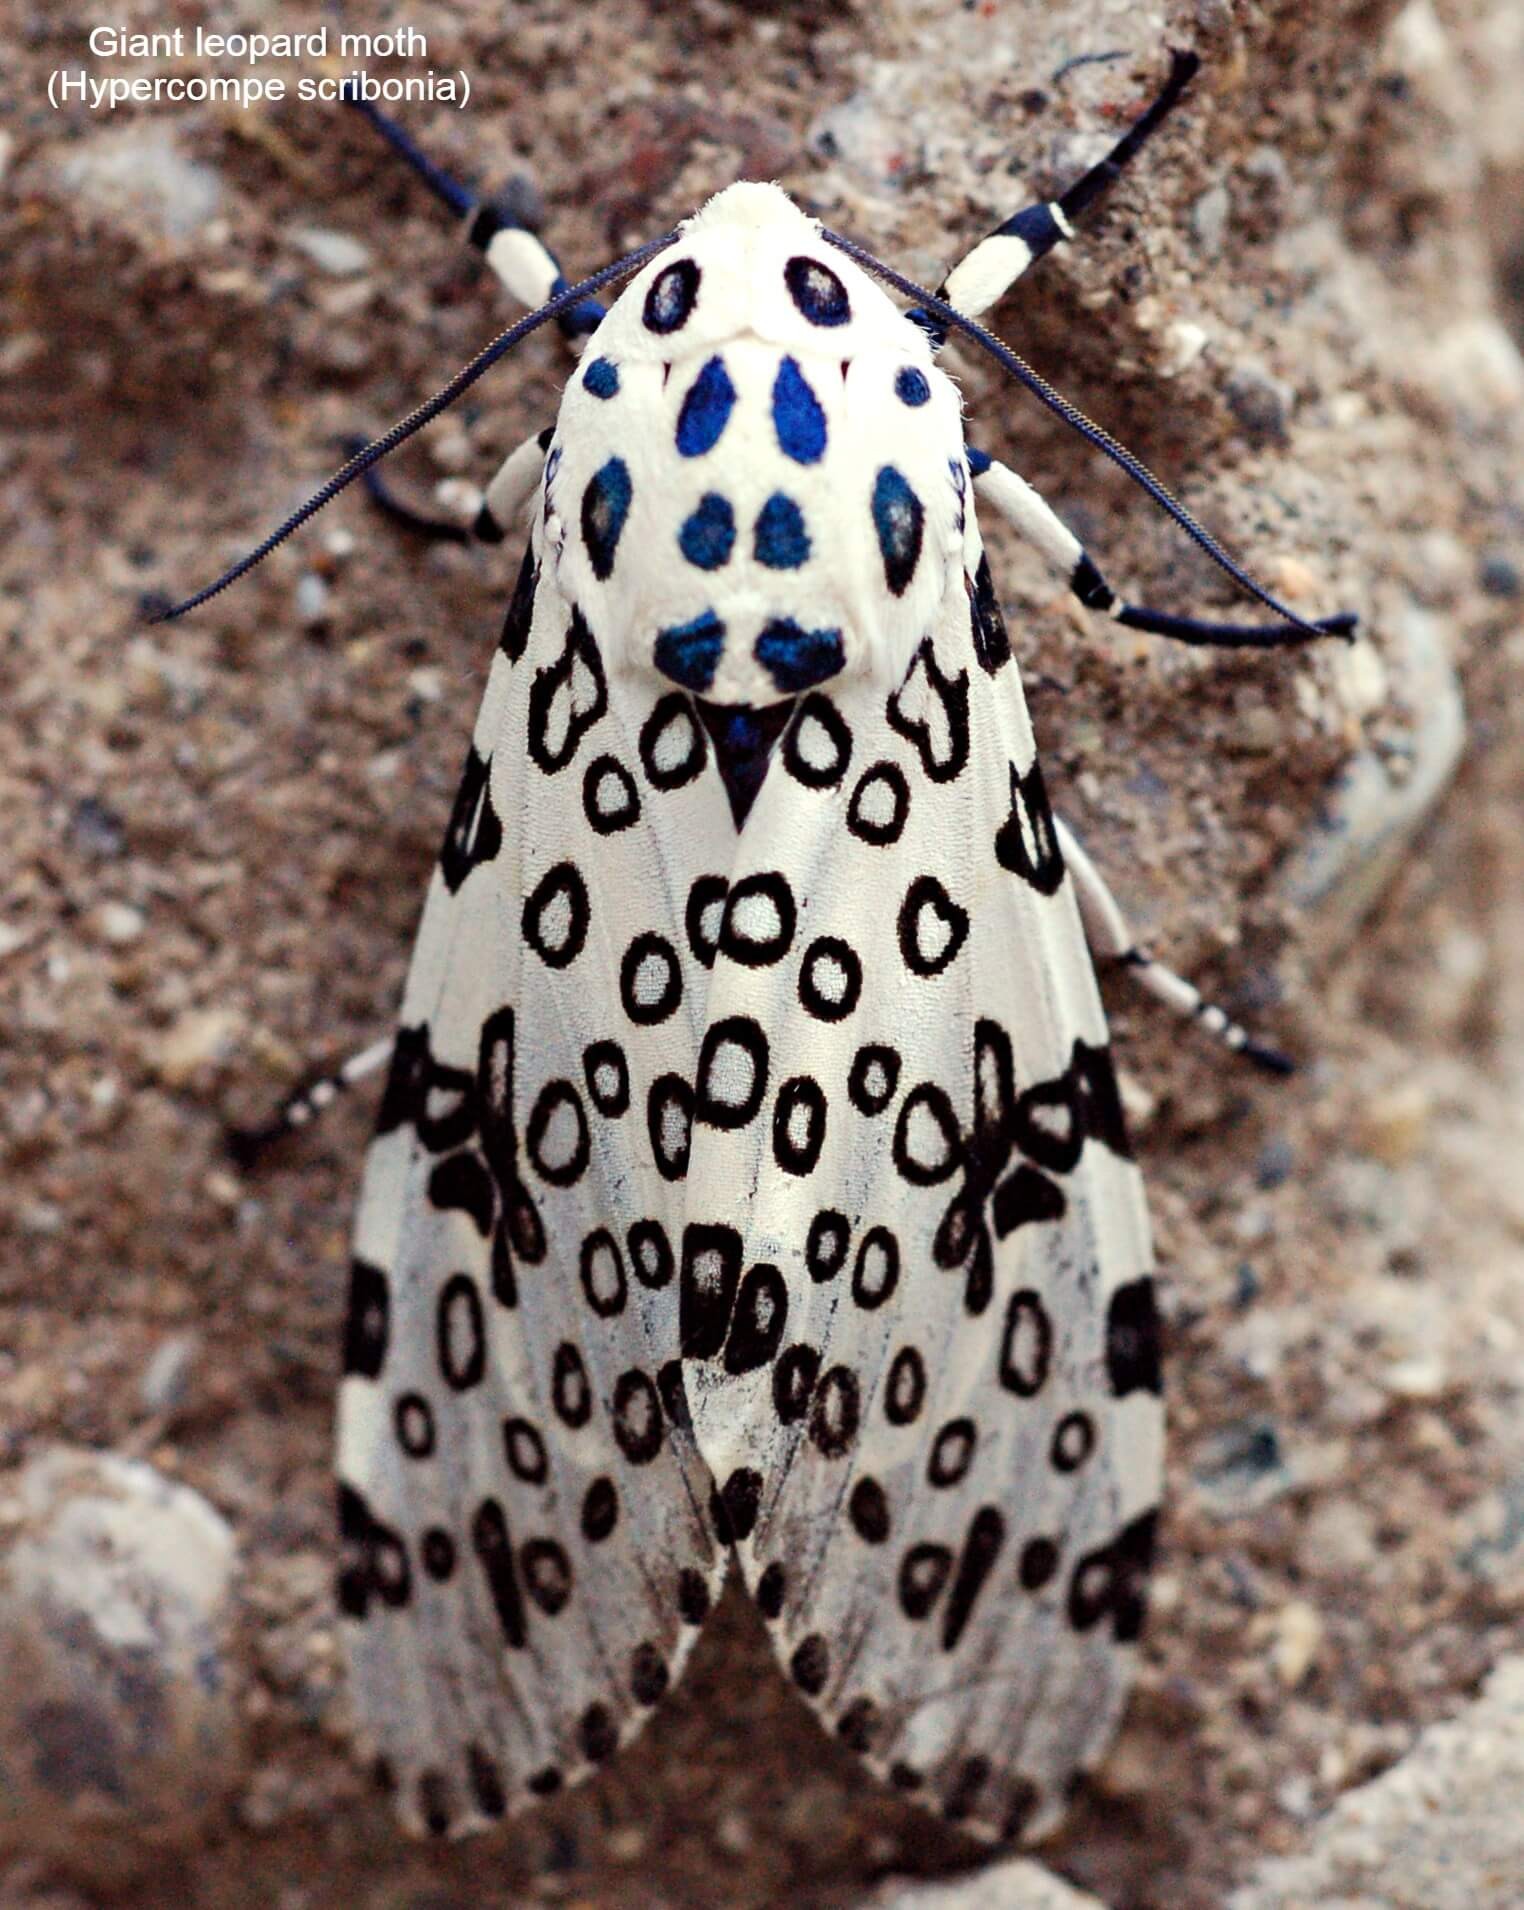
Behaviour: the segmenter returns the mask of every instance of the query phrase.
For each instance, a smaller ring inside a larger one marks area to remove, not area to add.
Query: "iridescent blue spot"
[[[677,424],[676,443],[679,453],[685,457],[697,457],[711,450],[724,430],[737,395],[721,357],[713,356],[705,363],[683,400]]]
[[[654,657],[657,668],[684,688],[701,693],[708,690],[713,681],[723,646],[725,626],[713,610],[709,609],[688,623],[661,631],[656,638]]]
[[[772,415],[780,447],[789,458],[802,464],[817,462],[825,450],[827,434],[825,413],[794,358],[786,355],[779,366],[772,392]]]
[[[595,576],[605,581],[612,573],[616,549],[631,505],[632,485],[628,469],[623,460],[615,457],[609,459],[594,475],[584,491],[581,506],[581,526],[584,541]]]
[[[922,504],[905,478],[894,467],[886,465],[877,473],[872,500],[872,512],[884,565],[886,582],[893,595],[902,595],[913,577],[921,550],[924,514]]]
[[[701,276],[699,266],[692,259],[684,259],[666,267],[655,277],[648,289],[643,308],[643,321],[648,330],[667,335],[681,328],[692,312]]]
[[[755,656],[769,673],[776,688],[785,693],[800,692],[837,674],[844,666],[844,650],[841,631],[836,628],[808,631],[793,619],[773,619],[763,629],[756,641]]]
[[[617,393],[620,387],[619,373],[614,362],[605,357],[598,357],[589,364],[583,375],[583,384],[588,391],[600,399],[609,399]]]
[[[928,402],[930,397],[930,389],[928,381],[920,371],[912,367],[904,367],[898,372],[895,382],[896,395],[908,406],[918,407]]]
[[[767,567],[782,570],[798,568],[808,559],[811,547],[801,511],[794,501],[782,493],[774,493],[765,503],[756,520],[754,534],[754,553],[757,561]]]
[[[797,308],[811,323],[825,327],[841,325],[851,319],[850,304],[846,290],[838,276],[821,261],[801,255],[789,260],[785,268],[785,280]]]
[[[992,460],[989,455],[971,446],[967,450],[967,459],[970,472],[976,478],[987,472],[991,467]]]
[[[712,570],[720,568],[729,561],[735,538],[735,523],[731,504],[723,497],[711,491],[705,494],[681,527],[678,540],[681,550],[689,562],[701,569]]]

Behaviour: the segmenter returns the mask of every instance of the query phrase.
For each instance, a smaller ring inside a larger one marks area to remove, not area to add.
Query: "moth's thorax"
[[[934,621],[948,587],[960,588],[965,462],[958,391],[934,366],[925,336],[773,186],[742,185],[717,196],[625,291],[601,325],[565,395],[544,478],[542,545],[564,594],[584,612],[611,668],[655,672],[716,702],[760,705],[853,671],[899,672]]]

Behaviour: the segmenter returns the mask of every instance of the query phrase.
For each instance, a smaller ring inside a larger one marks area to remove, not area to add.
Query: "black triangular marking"
[[[765,777],[771,752],[794,712],[794,700],[786,700],[757,709],[747,706],[721,705],[695,698],[698,714],[712,743],[737,828],[743,825]]]

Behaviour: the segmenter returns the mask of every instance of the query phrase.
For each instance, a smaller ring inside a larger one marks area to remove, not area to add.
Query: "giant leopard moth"
[[[1177,54],[1166,89],[1109,156],[1057,202],[1019,211],[928,295],[805,215],[776,185],[733,185],[672,233],[573,288],[533,234],[462,191],[373,109],[367,116],[457,212],[510,290],[535,309],[186,609],[223,587],[550,317],[587,346],[553,427],[516,450],[486,492],[477,528],[494,540],[527,514],[530,533],[425,908],[396,1036],[289,1105],[280,1125],[299,1126],[344,1082],[390,1061],[356,1225],[339,1413],[340,1599],[359,1731],[395,1786],[403,1822],[436,1835],[480,1828],[587,1775],[629,1741],[672,1685],[734,1561],[795,1687],[877,1775],[984,1837],[1040,1837],[1116,1730],[1143,1621],[1161,1469],[1161,1381],[1147,1214],[1129,1148],[1086,939],[1236,1049],[1278,1060],[1136,947],[1096,870],[1051,808],[975,510],[985,501],[1059,566],[1082,602],[1136,628],[1191,641],[1263,646],[1349,632],[1352,618],[1303,623],[1248,578],[1140,466],[973,321],[1056,242],[1172,108],[1197,65]],[[965,443],[959,393],[935,360],[951,330],[972,336],[1133,476],[1283,624],[1212,624],[1120,603],[1077,541],[1022,479]],[[634,268],[634,280],[606,313],[592,294]],[[875,278],[918,301],[903,312]]]

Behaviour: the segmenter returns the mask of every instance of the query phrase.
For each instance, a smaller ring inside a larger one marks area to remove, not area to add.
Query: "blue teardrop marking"
[[[754,655],[768,672],[776,688],[785,693],[801,692],[839,673],[845,661],[841,631],[836,628],[807,631],[791,618],[770,620],[756,639]]]
[[[724,431],[737,395],[721,357],[713,356],[705,363],[683,400],[676,428],[676,446],[682,456],[691,458],[703,455],[712,449]]]
[[[872,514],[884,565],[886,582],[892,594],[899,597],[906,590],[914,574],[922,545],[924,511],[921,502],[905,478],[894,467],[885,465],[877,474],[872,499]]]
[[[754,531],[754,554],[757,561],[767,567],[778,570],[797,569],[806,562],[810,554],[811,544],[800,509],[794,501],[782,493],[774,493],[765,503],[756,520]]]
[[[703,570],[713,570],[723,567],[730,558],[736,535],[733,510],[728,500],[716,493],[705,494],[681,527],[678,540],[683,555],[690,563]]]
[[[598,357],[588,365],[583,375],[583,386],[595,397],[605,400],[612,398],[620,388],[620,380],[618,370],[614,362],[605,357]]]
[[[915,367],[904,367],[896,374],[895,385],[896,394],[905,405],[912,407],[918,407],[928,402],[930,397],[930,386],[924,375]]]
[[[823,408],[793,357],[785,356],[779,366],[772,392],[772,415],[780,447],[789,458],[801,464],[813,464],[823,455],[827,440],[827,423]]]
[[[581,526],[584,541],[595,576],[602,582],[612,574],[616,550],[632,501],[632,485],[628,469],[623,460],[613,456],[596,472],[584,491],[581,506]]]
[[[723,647],[725,625],[711,608],[688,623],[663,630],[656,637],[654,657],[657,669],[684,688],[701,693],[712,685]]]

